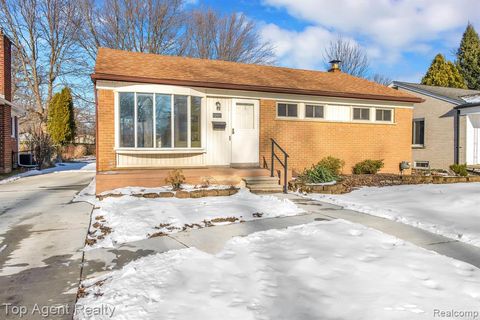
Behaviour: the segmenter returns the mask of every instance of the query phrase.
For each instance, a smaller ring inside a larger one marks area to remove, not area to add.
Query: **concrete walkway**
[[[59,305],[73,309],[79,282],[85,237],[88,230],[92,205],[85,203],[72,203],[73,196],[88,184],[95,174],[90,172],[62,172],[23,178],[0,186],[0,319],[20,319],[19,314],[7,314],[7,311],[13,311],[12,306],[25,306],[27,312],[21,319],[46,319],[39,314],[31,314],[36,303],[39,307]],[[72,319],[72,314],[55,316],[51,315],[47,319]]]
[[[188,247],[195,247],[203,251],[214,254],[220,251],[228,240],[237,236],[245,236],[252,233],[272,229],[278,229],[324,220],[343,219],[370,227],[404,240],[426,249],[431,250],[450,257],[467,262],[480,268],[480,248],[473,246],[397,222],[349,210],[330,204],[304,198],[294,194],[275,194],[281,198],[288,198],[306,211],[306,214],[289,217],[262,219],[233,224],[186,231],[177,233],[162,237],[158,237],[125,244],[113,249],[106,249],[102,248],[87,251],[85,255],[86,265],[83,272],[84,278],[92,278],[115,269],[119,269],[129,262],[143,256]]]
[[[475,246],[423,230],[415,227],[391,220],[366,214],[351,210],[343,209],[342,207],[302,197],[293,194],[283,195],[278,196],[288,198],[308,212],[322,213],[324,218],[329,219],[342,219],[361,224],[412,243],[418,246],[458,260],[466,262],[480,268],[480,247]]]

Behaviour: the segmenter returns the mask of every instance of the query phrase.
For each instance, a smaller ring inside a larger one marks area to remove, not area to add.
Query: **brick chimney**
[[[0,173],[7,173],[12,171],[12,162],[13,152],[16,152],[18,147],[18,142],[12,136],[12,127],[11,106],[0,103]],[[0,28],[0,97],[8,101],[12,101],[11,93],[12,89],[11,84],[11,43]]]

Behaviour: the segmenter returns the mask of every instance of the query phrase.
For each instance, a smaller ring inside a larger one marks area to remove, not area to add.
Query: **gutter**
[[[349,98],[373,100],[392,101],[416,103],[420,103],[425,101],[424,99],[417,97],[404,97],[369,94],[350,93],[334,92],[318,90],[313,90],[290,88],[263,86],[212,82],[205,82],[186,80],[178,80],[142,77],[118,75],[99,73],[95,73],[91,75],[92,81],[100,80],[115,81],[132,82],[156,84],[171,85],[186,86],[206,88],[224,89],[253,91],[275,93],[296,94],[345,98]]]
[[[474,103],[466,103],[455,106],[454,109],[455,109],[459,110],[468,108],[472,107],[476,107],[480,106],[480,102],[476,102]]]

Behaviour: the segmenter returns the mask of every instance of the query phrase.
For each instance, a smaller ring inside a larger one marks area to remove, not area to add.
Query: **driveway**
[[[10,183],[0,185],[0,319],[29,319],[43,319],[41,312],[49,313],[48,319],[71,319],[71,313],[75,302],[83,255],[82,249],[89,224],[92,205],[85,203],[72,203],[75,194],[86,186],[92,180],[94,172],[60,172],[24,178]],[[47,310],[51,306],[59,308]]]

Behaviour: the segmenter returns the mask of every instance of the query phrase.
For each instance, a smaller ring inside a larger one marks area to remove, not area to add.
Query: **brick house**
[[[195,168],[186,177],[193,180],[203,174],[200,168],[217,168],[223,175],[236,176],[252,174],[253,169],[271,166],[272,138],[288,153],[289,175],[294,175],[329,155],[343,159],[346,163],[344,171],[349,173],[353,164],[366,159],[383,159],[385,163],[384,172],[399,172],[400,161],[411,161],[412,108],[414,103],[423,102],[421,98],[342,73],[334,64],[329,72],[323,72],[210,60],[156,55],[100,48],[92,78],[95,83],[97,110],[97,193],[110,188],[131,185],[151,186],[165,183],[159,177],[162,168]],[[237,168],[236,173],[226,173],[225,168]]]
[[[11,42],[0,30],[0,173],[9,173],[18,165],[18,158],[17,154],[18,150],[18,116],[20,115],[20,111],[16,106],[12,104],[11,67]]]

